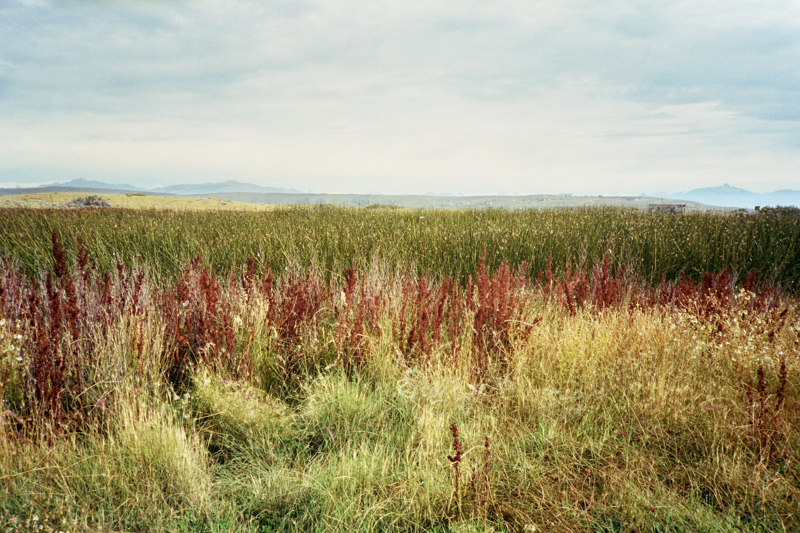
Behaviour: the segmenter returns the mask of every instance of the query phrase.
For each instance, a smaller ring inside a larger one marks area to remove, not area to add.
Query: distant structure
[[[656,212],[674,214],[683,214],[686,208],[686,204],[648,204],[648,212]]]

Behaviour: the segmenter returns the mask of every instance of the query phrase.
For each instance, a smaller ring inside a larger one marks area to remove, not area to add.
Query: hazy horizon
[[[739,191],[755,195],[768,195],[788,191],[794,193],[800,193],[800,189],[784,189],[772,191],[752,191],[737,187],[727,183],[721,185],[698,188],[686,191],[642,192],[638,194],[606,194],[600,193],[588,194],[565,191],[558,193],[540,193],[512,194],[491,193],[479,194],[467,194],[458,192],[438,191],[429,191],[417,193],[409,193],[404,195],[454,197],[485,196],[528,196],[551,195],[583,197],[602,196],[637,197],[656,197],[668,195],[681,195],[697,191],[725,189]],[[189,182],[148,187],[138,187],[144,191],[151,192],[169,189],[174,187],[189,186],[201,187],[235,183],[248,186],[259,185],[254,183],[235,180],[220,180],[222,181],[199,182]],[[63,186],[78,187],[74,182],[83,178],[78,178],[68,181],[57,181],[38,183],[21,184],[13,183],[0,183],[0,189],[11,189],[20,188],[25,189]],[[364,192],[347,192],[327,193],[310,190],[303,191],[295,188],[288,188],[272,187],[268,185],[260,185],[260,187],[271,188],[284,193],[299,194],[317,194],[366,195],[385,195],[390,196],[394,194],[376,190]],[[116,187],[137,186],[130,183],[115,183],[98,180],[83,180],[88,183],[101,183],[112,188]]]

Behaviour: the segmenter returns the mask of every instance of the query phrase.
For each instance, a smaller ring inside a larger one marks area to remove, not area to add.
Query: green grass
[[[800,307],[793,293],[747,288],[720,276],[715,282],[660,284],[661,272],[701,275],[728,267],[741,278],[752,269],[789,288],[798,263],[786,264],[797,251],[796,221],[792,218],[726,215],[656,216],[617,210],[532,212],[435,212],[391,210],[291,209],[259,214],[220,213],[4,211],[0,276],[0,527],[8,531],[386,531],[764,532],[800,530]],[[532,262],[534,274],[545,269],[552,252],[554,266],[574,265],[572,275],[541,284],[504,275],[500,260]],[[58,233],[70,256],[67,273],[53,273],[52,230]],[[77,269],[75,238],[80,235],[99,271]],[[116,272],[114,255],[155,274],[135,282],[138,270]],[[594,268],[610,246],[620,276]],[[251,284],[244,274],[249,255],[262,255]],[[210,270],[187,264],[199,251]],[[485,245],[489,272],[481,275],[480,255]],[[447,275],[463,280],[463,285],[447,285]],[[276,276],[261,279],[267,264]]]
[[[795,291],[800,279],[800,216],[695,213],[673,216],[609,208],[536,211],[477,210],[459,211],[365,210],[297,207],[260,213],[111,210],[0,210],[0,257],[17,260],[22,267],[36,273],[51,264],[50,233],[56,231],[74,255],[77,236],[82,238],[91,258],[103,270],[113,270],[117,257],[127,265],[146,265],[158,279],[174,279],[182,266],[199,253],[215,274],[224,276],[242,269],[250,256],[277,272],[293,261],[305,267],[314,263],[330,274],[339,275],[351,266],[363,271],[376,256],[394,268],[412,267],[436,279],[446,276],[462,281],[473,272],[484,247],[487,253],[487,265],[494,270],[506,258],[513,267],[527,261],[533,274],[543,271],[552,255],[553,270],[561,273],[569,261],[574,267],[591,269],[610,251],[613,266],[628,269],[633,277],[657,284],[663,272],[669,281],[684,272],[694,277],[726,267],[741,278],[756,270],[763,278]]]

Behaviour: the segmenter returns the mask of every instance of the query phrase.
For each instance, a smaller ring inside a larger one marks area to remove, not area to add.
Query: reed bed
[[[225,276],[244,267],[251,256],[260,268],[267,266],[279,273],[291,262],[307,268],[313,264],[327,275],[342,275],[348,268],[365,269],[376,256],[393,268],[414,268],[420,274],[440,280],[447,276],[462,284],[472,274],[485,247],[487,267],[496,270],[505,259],[514,268],[526,261],[532,273],[542,272],[550,260],[555,273],[563,273],[567,265],[589,271],[610,252],[612,269],[625,268],[639,280],[651,285],[659,283],[663,273],[670,282],[684,273],[697,280],[707,272],[718,272],[725,267],[736,277],[744,277],[753,270],[766,280],[795,292],[800,282],[800,215],[777,211],[761,214],[692,213],[680,216],[610,208],[529,211],[479,210],[470,211],[362,210],[327,207],[296,207],[260,213],[213,211],[184,212],[111,209],[53,210],[0,209],[0,257],[15,261],[25,272],[38,273],[52,267],[49,236],[54,229],[62,236],[68,257],[76,256],[78,236],[92,261],[104,272],[114,270],[118,260],[126,266],[145,265],[156,279],[174,281],[184,266],[199,253],[214,275]]]
[[[560,212],[369,213],[350,210],[293,209],[269,214],[86,212],[5,212],[0,279],[0,476],[2,483],[0,524],[8,531],[652,531],[795,531],[800,529],[800,307],[789,275],[797,265],[781,265],[796,249],[796,221],[779,217],[677,218],[616,211]],[[676,227],[698,240],[675,256],[654,229]],[[760,249],[759,231],[769,231],[772,263],[737,263],[731,260]],[[739,240],[724,253],[702,231],[723,238],[739,223]],[[554,227],[553,242],[512,238],[514,226],[529,237]],[[401,223],[420,232],[397,244],[390,237]],[[655,232],[643,246],[622,220]],[[692,266],[678,258],[699,257],[695,248],[723,254]],[[127,238],[106,242],[109,223],[115,222]],[[645,259],[649,246],[661,262]],[[148,223],[150,234],[130,230]],[[599,248],[585,236],[607,241]]]

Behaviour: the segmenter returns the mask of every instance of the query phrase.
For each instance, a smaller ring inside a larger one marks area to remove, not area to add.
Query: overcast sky
[[[619,194],[675,192],[726,183],[757,192],[800,187],[800,3],[796,1],[490,1],[382,0],[256,1],[244,0],[116,1],[0,0],[0,184],[28,184],[84,178],[143,186],[233,180],[315,192],[389,193],[540,194],[546,193]]]

